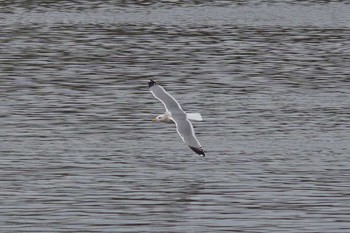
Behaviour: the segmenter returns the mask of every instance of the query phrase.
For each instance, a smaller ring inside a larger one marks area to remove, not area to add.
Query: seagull
[[[179,103],[161,86],[154,81],[149,79],[148,85],[153,96],[162,102],[166,110],[164,114],[158,116],[151,121],[156,122],[175,123],[176,125],[177,131],[180,136],[185,143],[196,153],[204,157],[205,153],[202,147],[197,139],[192,125],[190,120],[194,120],[201,121],[202,119],[200,113],[191,113],[187,114],[181,107]]]

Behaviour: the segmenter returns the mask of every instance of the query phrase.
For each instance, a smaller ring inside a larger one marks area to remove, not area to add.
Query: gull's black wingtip
[[[204,157],[205,157],[205,154],[203,149],[201,147],[200,149],[193,147],[189,146],[194,152]]]
[[[150,88],[157,83],[151,79],[150,79],[148,83],[149,88]]]

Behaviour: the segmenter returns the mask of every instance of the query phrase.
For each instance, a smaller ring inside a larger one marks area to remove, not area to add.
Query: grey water
[[[350,5],[344,1],[107,1],[0,1],[0,232],[248,232],[350,232]],[[163,105],[148,91],[147,82],[150,78],[155,80],[179,101],[185,111],[201,113],[205,121],[193,123],[198,138],[208,155],[202,159],[186,146],[176,132],[175,125],[151,123],[151,118],[164,112]]]

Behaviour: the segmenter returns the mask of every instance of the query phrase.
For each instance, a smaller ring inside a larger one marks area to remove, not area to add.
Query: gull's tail
[[[203,119],[200,113],[187,113],[187,118],[190,120],[199,121],[203,121]]]

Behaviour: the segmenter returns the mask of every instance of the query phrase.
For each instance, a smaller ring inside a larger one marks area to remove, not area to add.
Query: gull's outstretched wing
[[[177,131],[184,142],[195,152],[200,155],[205,156],[204,150],[203,149],[196,137],[195,134],[193,127],[190,121],[185,117],[172,117],[172,118],[176,125],[177,129]]]
[[[156,83],[155,81],[151,80],[150,80],[148,84],[149,87],[152,94],[158,99],[162,102],[166,109],[166,111],[173,113],[171,114],[177,113],[181,113],[185,114],[180,105],[170,94],[166,92],[164,88]]]
[[[151,92],[154,96],[162,102],[165,107],[167,112],[170,112],[172,120],[176,123],[177,131],[184,142],[195,152],[200,155],[205,156],[205,154],[199,142],[195,136],[195,132],[191,123],[187,118],[187,114],[182,109],[179,103],[169,94],[165,91],[166,90],[151,79],[148,84]]]

